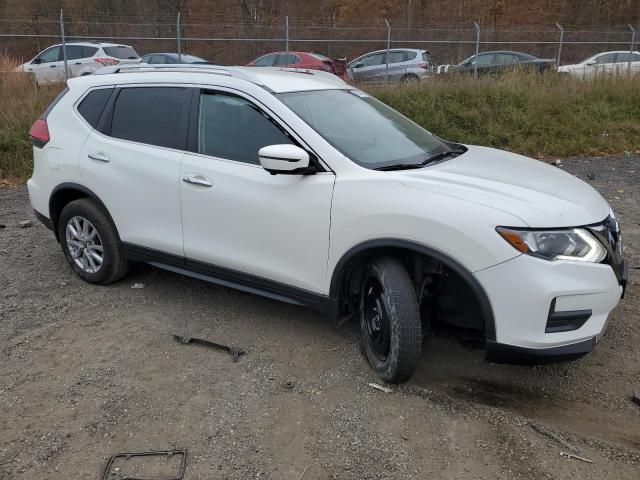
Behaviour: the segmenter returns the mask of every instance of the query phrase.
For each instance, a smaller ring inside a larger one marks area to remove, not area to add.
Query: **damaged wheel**
[[[408,273],[400,262],[390,257],[385,257],[372,261],[367,267],[363,279],[360,300],[360,322],[363,348],[370,364],[382,380],[391,383],[401,383],[407,381],[415,371],[421,352],[421,323],[415,291]]]

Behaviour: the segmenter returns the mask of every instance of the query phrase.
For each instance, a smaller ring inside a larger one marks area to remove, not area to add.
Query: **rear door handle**
[[[208,188],[212,188],[212,184],[208,179],[201,175],[188,175],[183,178],[184,183],[185,182],[191,184]]]
[[[110,162],[109,158],[105,153],[101,152],[97,152],[95,153],[89,153],[88,156],[90,159],[106,163]]]

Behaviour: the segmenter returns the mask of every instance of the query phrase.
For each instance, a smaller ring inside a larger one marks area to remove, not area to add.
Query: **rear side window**
[[[96,128],[101,115],[113,91],[113,88],[104,88],[91,91],[81,102],[78,106],[78,111],[83,118],[94,128]]]
[[[84,58],[84,47],[79,45],[67,45],[65,51],[66,49],[66,56],[68,61],[70,61]]]
[[[186,149],[188,115],[190,104],[191,90],[187,88],[171,87],[130,87],[120,91],[114,105],[111,129],[111,136],[116,138],[169,148]]]
[[[120,59],[138,59],[139,57],[135,50],[129,46],[113,46],[111,47],[103,47],[105,54],[112,57]]]
[[[265,146],[279,144],[289,144],[293,143],[284,131],[263,114],[258,108],[243,98],[224,94],[201,94],[200,101],[198,135],[198,153],[251,164],[259,164],[258,150]]]
[[[429,54],[428,52],[424,52],[423,51],[422,56],[423,61],[428,62],[426,63],[431,63],[431,59]]]
[[[84,58],[89,58],[94,56],[98,50],[98,48],[97,47],[85,46],[83,47],[84,51]]]

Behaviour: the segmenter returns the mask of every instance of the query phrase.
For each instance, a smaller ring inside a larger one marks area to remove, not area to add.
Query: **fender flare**
[[[496,341],[496,335],[495,320],[490,300],[483,287],[473,274],[458,261],[440,250],[415,241],[390,238],[380,238],[366,241],[356,245],[342,255],[331,275],[330,298],[338,300],[340,284],[343,278],[347,264],[357,255],[369,250],[384,248],[390,248],[407,250],[434,258],[439,261],[458,274],[466,281],[479,302],[484,322],[484,332],[486,341]]]
[[[49,214],[55,236],[59,242],[58,233],[58,215],[54,215],[54,200],[57,194],[63,190],[77,191],[83,194],[83,196],[89,198],[96,203],[98,207],[102,209],[111,224],[114,228],[118,239],[120,241],[118,230],[109,211],[105,205],[95,193],[86,187],[76,183],[70,182],[66,182],[58,185],[52,190],[49,200]]]

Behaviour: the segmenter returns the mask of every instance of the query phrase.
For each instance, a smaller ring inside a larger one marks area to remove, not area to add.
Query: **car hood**
[[[458,157],[427,168],[398,171],[398,180],[407,187],[421,189],[458,198],[491,207],[510,214],[522,220],[526,226],[536,228],[569,227],[587,225],[602,221],[608,216],[610,208],[606,200],[591,186],[559,168],[519,155],[487,147],[468,146],[468,151]]]

